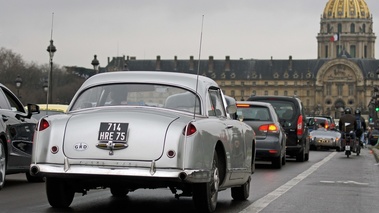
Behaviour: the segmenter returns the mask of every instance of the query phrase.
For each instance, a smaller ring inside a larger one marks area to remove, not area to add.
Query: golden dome
[[[329,0],[325,7],[323,14],[323,18],[331,18],[335,19],[342,18],[354,18],[367,19],[371,17],[370,12],[368,7],[365,1],[363,0]]]

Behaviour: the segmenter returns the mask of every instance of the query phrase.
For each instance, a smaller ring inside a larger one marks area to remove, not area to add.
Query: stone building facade
[[[374,86],[379,85],[379,78],[377,74],[379,63],[375,58],[375,42],[376,38],[373,28],[373,19],[365,0],[328,0],[321,16],[320,25],[320,31],[317,36],[318,53],[316,59],[308,59],[296,60],[289,55],[288,59],[280,60],[269,59],[265,60],[255,59],[231,59],[229,55],[222,59],[214,59],[212,55],[206,60],[196,60],[191,56],[187,59],[178,59],[175,55],[174,59],[161,59],[160,55],[153,60],[140,60],[128,56],[108,58],[108,65],[99,71],[104,72],[119,70],[149,70],[190,73],[205,75],[215,80],[222,88],[225,94],[234,97],[238,100],[243,100],[253,95],[297,96],[302,100],[307,114],[311,115],[324,114],[339,118],[344,108],[349,107],[353,109],[360,108],[364,114],[372,116],[372,107],[371,102],[374,95]]]

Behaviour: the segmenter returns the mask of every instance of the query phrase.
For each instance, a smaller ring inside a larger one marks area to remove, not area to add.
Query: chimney
[[[177,71],[178,69],[178,65],[177,56],[174,56],[174,70]]]
[[[158,70],[161,70],[161,59],[159,55],[156,57],[156,68],[154,69]]]
[[[210,72],[210,73],[214,71],[214,60],[213,56],[209,56],[208,67],[208,72]]]
[[[288,70],[291,71],[292,69],[292,57],[290,54],[289,59],[289,66]]]
[[[226,56],[225,61],[225,71],[230,71],[231,66],[230,65],[230,56]]]
[[[195,67],[194,62],[194,57],[192,56],[190,56],[189,66],[189,70],[193,71],[194,69],[194,65]]]

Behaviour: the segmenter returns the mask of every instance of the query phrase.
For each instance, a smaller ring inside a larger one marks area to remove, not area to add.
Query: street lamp
[[[47,103],[48,105],[50,101],[51,103],[53,99],[52,92],[53,94],[52,81],[53,62],[53,58],[55,51],[56,53],[56,48],[53,44],[53,40],[50,40],[50,44],[47,48],[48,53],[49,51],[50,63],[50,71],[48,77],[48,84],[47,99]]]
[[[19,90],[22,84],[22,79],[19,74],[18,76],[17,74],[16,80],[15,78],[15,82],[17,90],[17,94],[18,98],[21,98],[19,92]]]
[[[96,75],[99,71],[99,61],[97,59],[97,55],[94,55],[94,58],[91,63],[93,66],[95,73]]]

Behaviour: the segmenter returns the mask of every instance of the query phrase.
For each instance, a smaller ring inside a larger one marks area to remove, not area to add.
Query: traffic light
[[[377,106],[375,109],[376,113],[377,112],[379,111],[379,107]]]

